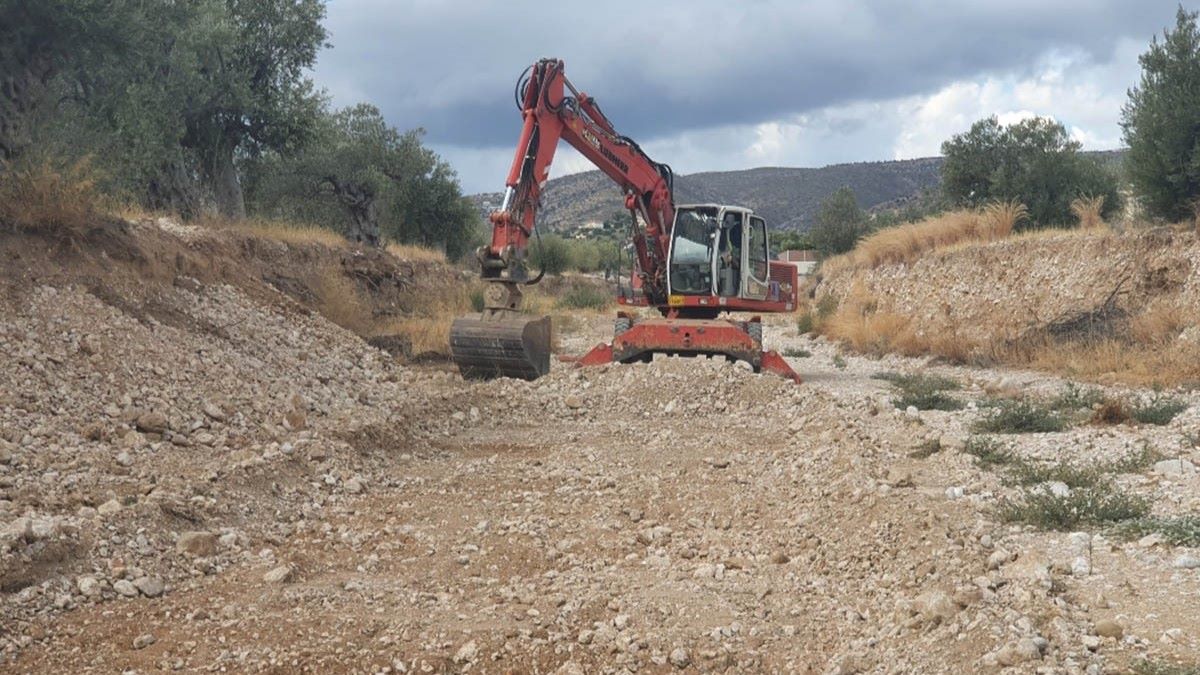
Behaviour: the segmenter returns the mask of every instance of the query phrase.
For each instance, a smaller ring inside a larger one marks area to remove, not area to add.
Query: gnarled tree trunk
[[[223,137],[216,149],[207,156],[205,163],[206,181],[212,191],[219,214],[226,218],[237,221],[246,219],[246,211],[244,195],[234,159],[234,150],[237,144]]]
[[[347,208],[352,220],[351,230],[347,234],[347,238],[355,242],[377,247],[381,244],[381,234],[378,222],[376,198],[373,190],[366,186],[341,181],[333,176],[328,176],[324,179],[332,188],[340,203]]]

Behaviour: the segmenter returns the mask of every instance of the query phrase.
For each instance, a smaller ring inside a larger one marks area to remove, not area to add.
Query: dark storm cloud
[[[441,2],[434,0],[335,0],[328,5],[333,48],[322,56],[317,79],[343,105],[362,100],[373,102],[400,128],[425,127],[432,142],[463,147],[502,147],[512,144],[517,120],[511,92],[519,71],[542,55],[564,58],[569,78],[595,96],[622,131],[641,140],[697,129],[760,122],[850,101],[870,101],[929,92],[951,81],[996,72],[1019,72],[1051,49],[1076,49],[1100,61],[1108,59],[1118,38],[1126,37],[1146,42],[1174,19],[1175,0],[1132,1],[883,2],[733,0],[569,2]]]

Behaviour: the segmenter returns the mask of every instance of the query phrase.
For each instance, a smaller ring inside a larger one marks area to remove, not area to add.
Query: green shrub
[[[812,354],[809,350],[796,348],[787,348],[781,354],[786,357],[801,358],[808,358],[812,356]]]
[[[964,403],[945,392],[959,388],[959,383],[953,379],[936,375],[884,373],[876,377],[890,382],[899,391],[899,396],[893,400],[897,408],[905,409],[912,406],[920,410],[936,410],[951,411],[963,409]]]
[[[816,310],[816,318],[819,320],[827,319],[837,311],[839,304],[835,296],[828,294],[823,296],[817,301]]]
[[[1068,383],[1064,388],[1049,404],[1050,408],[1056,411],[1065,412],[1089,410],[1104,400],[1103,392],[1095,387],[1082,387],[1074,383]]]
[[[996,440],[985,436],[970,436],[965,444],[964,451],[976,458],[980,467],[986,469],[1000,465],[1006,465],[1016,460],[1013,453]]]
[[[1200,665],[1188,665],[1164,662],[1165,661],[1143,659],[1133,663],[1130,670],[1136,675],[1200,675]]]
[[[1066,462],[1059,462],[1052,464],[1042,464],[1037,462],[1025,460],[1018,460],[1011,465],[1004,481],[1009,484],[1027,486],[1051,482],[1062,482],[1072,489],[1091,487],[1105,479],[1098,468],[1080,468]]]
[[[557,302],[558,307],[573,309],[594,309],[599,310],[608,307],[612,300],[611,295],[603,289],[595,286],[587,285],[577,285],[572,287],[559,298]]]
[[[975,431],[982,433],[1041,433],[1058,432],[1065,429],[1066,425],[1061,416],[1048,408],[1027,400],[1001,400],[993,405],[985,417],[977,421],[974,426]]]
[[[1200,546],[1200,514],[1188,514],[1187,515],[1160,517],[1149,517],[1137,519],[1124,524],[1119,528],[1119,533],[1130,538],[1134,538],[1156,533],[1161,535],[1173,545],[1195,547]]]
[[[482,312],[485,308],[484,288],[473,288],[469,293],[470,304],[474,312]]]
[[[544,270],[547,275],[560,275],[571,266],[571,251],[567,242],[560,237],[554,236],[545,236],[532,242],[529,248],[529,264],[534,273]]]
[[[797,330],[802,335],[812,333],[815,329],[815,320],[813,314],[810,312],[805,312],[798,317],[797,324]]]
[[[1150,511],[1150,504],[1145,498],[1123,492],[1109,481],[1101,481],[1093,485],[1074,489],[1067,496],[1057,496],[1046,490],[1026,490],[1020,501],[1006,503],[1001,507],[1000,514],[1007,521],[1029,524],[1042,529],[1069,531],[1078,529],[1082,526],[1106,526],[1147,517]]]
[[[1156,393],[1148,400],[1142,401],[1132,406],[1130,413],[1132,417],[1140,423],[1158,425],[1167,425],[1178,415],[1189,407],[1186,403],[1178,399],[1165,396]]]
[[[834,356],[832,360],[833,365],[839,370],[843,370],[847,367],[847,363],[843,357],[839,354]]]

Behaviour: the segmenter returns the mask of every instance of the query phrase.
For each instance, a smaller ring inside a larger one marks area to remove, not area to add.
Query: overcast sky
[[[1176,0],[1027,0],[985,1],[726,0],[565,2],[561,1],[329,0],[327,25],[333,46],[322,55],[315,78],[339,106],[371,101],[399,128],[425,127],[428,143],[456,168],[467,193],[502,190],[521,123],[513,101],[514,80],[527,65],[546,55],[564,59],[569,79],[599,102],[619,131],[637,140],[651,156],[683,173],[769,166],[821,166],[834,163],[923,157],[938,154],[941,142],[988,114],[1009,121],[1036,114],[1059,118],[1088,150],[1120,147],[1119,111],[1139,74],[1137,59],[1152,37],[1174,22]],[[556,157],[552,176],[592,167],[564,144]]]

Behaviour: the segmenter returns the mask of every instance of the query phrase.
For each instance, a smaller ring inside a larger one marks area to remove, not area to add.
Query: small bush
[[[823,320],[833,315],[837,311],[839,304],[838,299],[832,295],[827,294],[821,297],[818,301],[816,307],[816,319]]]
[[[839,354],[834,356],[832,360],[832,364],[839,370],[843,370],[847,367],[847,363],[843,357]]]
[[[1157,393],[1148,400],[1140,402],[1132,407],[1130,413],[1135,420],[1143,424],[1164,425],[1169,424],[1177,415],[1187,409],[1187,404],[1178,399],[1161,395]]]
[[[1200,675],[1200,665],[1188,665],[1164,662],[1156,660],[1154,661],[1143,659],[1133,663],[1130,670],[1136,675]]]
[[[997,440],[984,436],[971,436],[965,444],[964,451],[976,458],[979,466],[983,469],[1010,464],[1016,459],[1015,455]]]
[[[1103,392],[1099,389],[1094,387],[1082,387],[1074,383],[1068,383],[1062,391],[1049,404],[1053,410],[1065,412],[1091,409],[1104,400]]]
[[[469,295],[469,301],[473,312],[482,312],[485,308],[486,303],[484,295],[484,289],[481,287],[471,288]]]
[[[1020,501],[1006,503],[1001,508],[1001,516],[1008,521],[1029,524],[1042,529],[1069,531],[1078,529],[1082,526],[1105,526],[1146,517],[1150,511],[1150,504],[1145,498],[1123,492],[1110,482],[1102,481],[1090,486],[1075,489],[1065,496],[1058,496],[1044,490],[1027,490]]]
[[[813,314],[810,312],[805,312],[798,317],[797,324],[797,329],[800,335],[811,334],[815,329],[815,320]]]
[[[1119,533],[1130,538],[1136,538],[1152,534],[1160,534],[1173,545],[1195,547],[1200,545],[1200,514],[1189,514],[1188,515],[1161,517],[1149,517],[1137,519],[1124,524],[1119,528]]]
[[[801,358],[808,358],[812,356],[812,354],[809,350],[796,348],[787,348],[781,354],[786,357]]]
[[[1096,408],[1090,418],[1091,423],[1099,425],[1115,425],[1127,423],[1131,420],[1131,415],[1127,405],[1123,401],[1116,399],[1105,398]]]
[[[571,266],[571,250],[567,242],[560,237],[554,236],[545,236],[535,240],[529,247],[529,266],[536,273],[542,271],[550,275],[560,275]]]
[[[926,459],[941,451],[942,447],[939,439],[928,439],[920,444],[907,456],[917,459]]]
[[[899,396],[893,400],[897,408],[906,409],[911,405],[919,410],[936,410],[951,411],[963,409],[964,405],[960,400],[946,393],[946,391],[959,388],[959,383],[951,378],[935,375],[884,373],[875,377],[889,381],[899,391]]]
[[[1008,484],[1028,486],[1052,482],[1060,482],[1073,489],[1078,488],[1088,488],[1096,485],[1104,479],[1102,473],[1096,468],[1080,468],[1065,462],[1059,462],[1047,465],[1024,460],[1013,463],[1005,480]]]
[[[1052,410],[1027,400],[1001,400],[994,405],[991,410],[984,418],[977,421],[974,426],[975,431],[982,433],[1044,433],[1059,432],[1065,429],[1066,425],[1062,418]]]
[[[42,160],[23,166],[16,166],[0,172],[0,226],[19,231],[42,232],[65,240],[77,237],[96,224],[101,199],[91,165],[86,159],[70,165],[59,165],[54,161]]]
[[[601,310],[607,308],[613,299],[604,289],[589,285],[577,285],[566,291],[559,299],[557,303],[559,307],[571,309],[584,309]]]

